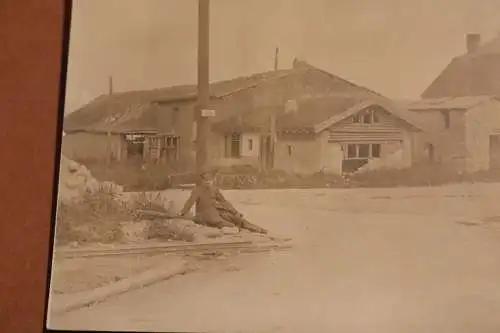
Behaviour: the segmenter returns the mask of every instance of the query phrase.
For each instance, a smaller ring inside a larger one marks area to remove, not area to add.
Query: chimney
[[[296,57],[293,62],[293,68],[295,69],[303,67],[306,65],[306,62],[301,58]]]
[[[476,33],[470,33],[466,35],[466,43],[467,53],[472,53],[476,52],[479,48],[481,44],[481,35]]]
[[[108,90],[109,88],[108,94],[111,95],[113,94],[113,78],[114,77],[110,76],[109,77]]]

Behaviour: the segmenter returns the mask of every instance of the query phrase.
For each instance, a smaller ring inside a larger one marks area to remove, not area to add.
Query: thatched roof
[[[277,100],[272,87],[297,87],[307,95],[315,93],[318,89],[326,93],[350,95],[360,93],[372,96],[379,96],[377,93],[310,65],[301,61],[295,63],[292,69],[272,71],[234,79],[212,83],[210,87],[211,98],[214,106],[217,110],[217,115],[213,122],[223,121],[236,115],[252,113],[258,109],[281,107],[283,100]],[[169,132],[173,130],[171,124],[163,118],[159,122],[160,112],[169,112],[164,108],[157,107],[162,105],[185,104],[195,104],[197,96],[197,87],[193,85],[186,85],[146,91],[134,91],[101,96],[85,106],[67,116],[64,123],[64,129],[67,133],[78,131],[112,132],[143,131]],[[316,122],[313,118],[309,122]],[[257,117],[258,112],[253,116]]]
[[[318,133],[330,126],[358,112],[367,107],[374,105],[380,106],[404,122],[409,126],[416,130],[420,130],[418,122],[412,114],[385,98],[362,92],[354,93],[348,94],[333,94],[325,96],[318,96],[301,99],[296,101],[297,106],[296,110],[292,111],[286,112],[283,105],[276,105],[260,108],[247,113],[233,116],[214,125],[214,130],[222,132],[259,131],[263,129],[268,128],[271,114],[276,114],[276,128],[279,132],[302,133]]]
[[[500,58],[500,37],[498,37],[478,48],[476,51],[455,57],[436,79],[423,93],[421,97],[426,98],[459,97],[466,96],[480,96],[485,95],[496,96],[500,96]]]
[[[64,128],[66,132],[83,131],[105,131],[109,130],[117,132],[127,129],[134,129],[138,131],[142,128],[147,129],[154,129],[160,131],[170,130],[170,124],[162,123],[169,128],[158,128],[157,115],[159,109],[154,106],[159,104],[195,102],[197,97],[197,85],[184,85],[152,90],[123,92],[110,95],[103,95],[70,114],[64,119]],[[253,75],[248,77],[243,77],[228,81],[216,82],[211,85],[211,94],[214,99],[236,92],[241,89],[247,89],[264,80],[269,80],[288,75],[292,70],[282,70]]]

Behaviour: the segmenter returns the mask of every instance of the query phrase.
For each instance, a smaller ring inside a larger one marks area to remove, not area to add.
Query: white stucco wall
[[[457,111],[450,111],[450,127],[446,129],[443,114],[438,110],[422,110],[420,111],[411,111],[417,116],[424,127],[425,133],[415,133],[413,136],[413,160],[417,163],[424,163],[429,162],[426,148],[428,144],[434,145],[434,154],[435,162],[439,163],[444,166],[448,166],[453,169],[465,169],[466,150],[465,117],[465,111],[455,110]]]
[[[243,133],[241,136],[240,147],[241,157],[237,158],[226,157],[226,139],[224,135],[216,133],[213,133],[211,138],[210,153],[213,165],[224,167],[235,165],[248,165],[256,167],[260,166],[259,154],[260,150],[260,137],[258,133]],[[250,145],[249,140],[252,140],[251,148]]]
[[[489,169],[490,165],[490,151],[489,138],[491,134],[500,134],[500,102],[491,100],[492,101],[468,110],[465,116],[465,125],[466,139],[465,143],[466,149],[466,172],[475,172]]]
[[[241,152],[241,156],[244,157],[253,157],[257,158],[259,157],[260,145],[260,137],[258,133],[243,133],[241,137],[241,147],[240,145]]]
[[[342,166],[343,156],[342,145],[339,143],[329,142],[329,135],[328,131],[325,131],[319,135],[317,139],[319,144],[320,154],[320,171],[330,174],[341,175],[342,173]]]

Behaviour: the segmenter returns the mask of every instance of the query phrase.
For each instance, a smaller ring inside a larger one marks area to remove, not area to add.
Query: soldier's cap
[[[211,176],[215,175],[218,171],[216,168],[208,167],[207,168],[203,168],[199,173],[199,176],[203,177],[207,176]]]

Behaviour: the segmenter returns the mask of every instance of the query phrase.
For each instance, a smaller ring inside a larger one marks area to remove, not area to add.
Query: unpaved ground
[[[136,255],[120,257],[118,256],[108,257],[80,258],[64,259],[56,260],[53,265],[51,291],[56,295],[76,293],[93,289],[109,284],[140,273],[159,265],[167,265],[172,255]]]
[[[51,318],[51,327],[65,329],[239,332],[352,332],[415,333],[425,332],[464,333],[468,332],[491,333],[500,331],[500,227],[498,222],[468,227],[456,221],[476,220],[500,214],[500,185],[461,185],[429,189],[416,189],[236,191],[227,193],[249,218],[279,235],[295,238],[296,247],[288,252],[240,256],[185,276],[117,297],[94,307]]]

